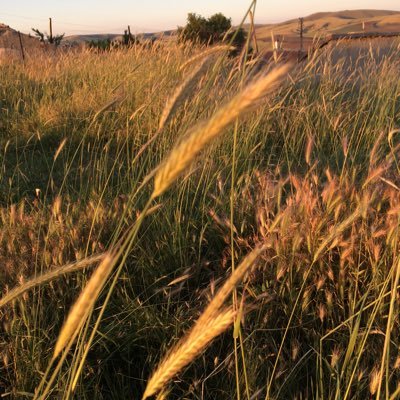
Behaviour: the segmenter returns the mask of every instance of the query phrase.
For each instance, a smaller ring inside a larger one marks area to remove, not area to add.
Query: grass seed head
[[[114,257],[110,254],[106,254],[106,255],[92,275],[88,282],[70,311],[56,343],[53,357],[56,358],[59,354],[68,344],[74,335],[80,328],[86,319],[92,309],[99,294],[111,272],[115,262]]]
[[[167,102],[161,115],[159,126],[158,130],[161,131],[168,123],[172,118],[176,111],[179,107],[189,96],[193,94],[193,90],[200,77],[202,76],[203,72],[207,69],[209,57],[205,57],[201,62],[186,78],[182,84],[177,88],[172,96]]]
[[[230,307],[217,315],[213,318],[204,323],[198,321],[192,330],[170,353],[161,363],[150,379],[147,385],[142,400],[146,399],[155,394],[165,386],[169,381],[173,377],[200,354],[211,341],[227,329],[233,322],[235,315],[234,311]]]
[[[231,100],[228,104],[221,108],[208,120],[198,124],[184,140],[174,148],[158,170],[154,182],[154,190],[152,196],[154,198],[159,196],[170,187],[173,182],[186,170],[196,157],[205,147],[222,134],[225,129],[238,118],[242,116],[253,108],[263,96],[271,92],[279,86],[287,75],[293,65],[289,64],[276,68],[267,75],[260,78],[246,88]]]
[[[374,395],[377,391],[380,381],[380,372],[379,368],[375,368],[372,372],[370,376],[370,384],[369,386],[371,395]]]

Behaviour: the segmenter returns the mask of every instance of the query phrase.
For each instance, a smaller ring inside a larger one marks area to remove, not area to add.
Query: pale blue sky
[[[217,12],[221,12],[232,18],[234,23],[238,23],[252,1],[248,0],[122,0],[43,0],[39,1],[25,0],[0,0],[0,21],[24,32],[29,32],[31,27],[36,27],[42,30],[48,30],[48,17],[52,16],[55,34],[65,32],[68,34],[122,32],[129,23],[133,32],[154,31],[166,29],[174,29],[178,25],[184,25],[188,12],[194,12],[207,16]],[[258,0],[257,5],[256,22],[260,23],[275,22],[306,15],[320,11],[335,11],[347,9],[377,9],[396,10],[400,11],[400,0],[334,0]]]

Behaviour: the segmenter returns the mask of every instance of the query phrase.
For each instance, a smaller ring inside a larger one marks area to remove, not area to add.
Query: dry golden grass
[[[115,258],[111,253],[106,253],[99,265],[93,273],[88,282],[71,309],[68,315],[57,340],[54,350],[53,358],[57,357],[63,349],[70,341],[79,330],[90,313],[98,296],[111,273],[115,262]]]
[[[169,381],[173,377],[198,356],[211,341],[227,329],[234,322],[235,313],[230,307],[225,310],[220,312],[203,324],[197,324],[193,329],[171,352],[161,363],[148,382],[144,393],[142,399],[146,399],[153,395],[163,388]]]
[[[43,274],[28,281],[23,283],[21,286],[15,288],[10,291],[0,299],[0,308],[4,306],[33,288],[37,286],[42,285],[46,283],[63,275],[81,270],[86,268],[104,259],[105,254],[100,254],[82,260],[56,268],[44,273]]]
[[[184,70],[185,69],[190,65],[204,58],[209,57],[213,55],[235,49],[235,47],[233,47],[225,45],[218,45],[216,46],[209,47],[204,50],[204,51],[196,53],[196,54],[187,60],[180,66],[180,70]]]
[[[208,64],[209,56],[206,55],[201,61],[193,70],[184,80],[181,85],[177,88],[171,97],[169,98],[161,115],[159,125],[159,131],[161,131],[168,123],[175,113],[178,108],[182,105],[189,95],[192,95],[196,85],[204,72],[206,71]]]
[[[172,150],[170,154],[160,167],[155,177],[154,184],[153,198],[160,196],[187,168],[200,152],[209,144],[224,132],[224,130],[238,118],[243,116],[257,105],[259,100],[264,96],[276,90],[286,77],[293,66],[289,64],[281,66],[276,68],[267,75],[260,78],[246,87],[242,92],[237,95],[227,104],[218,110],[209,120],[205,121],[194,127],[187,137]]]
[[[114,398],[147,397],[165,389],[169,381],[233,324],[238,346],[238,359],[233,358],[232,340],[221,339],[171,387],[171,397],[248,397],[257,397],[266,390],[269,398],[327,398],[361,399],[379,395],[394,400],[398,394],[398,269],[400,185],[398,170],[398,65],[395,60],[378,67],[373,60],[360,75],[341,73],[344,63],[337,65],[323,59],[309,65],[285,90],[276,92],[264,103],[257,101],[284,82],[285,73],[270,87],[266,76],[242,89],[252,71],[237,69],[233,60],[223,60],[201,76],[203,88],[193,96],[183,96],[186,81],[171,97],[171,83],[180,77],[180,68],[194,53],[174,46],[160,50],[135,48],[109,56],[83,53],[78,57],[3,70],[6,84],[0,87],[5,112],[0,119],[0,131],[6,135],[1,157],[0,257],[4,290],[0,344],[0,389],[12,395],[92,399],[109,392]],[[174,141],[180,140],[158,170],[152,199],[164,192],[227,127],[259,103],[260,108],[243,123],[235,125],[237,142],[227,136],[183,183],[173,188],[160,205],[146,203],[153,190],[142,183],[149,171],[155,171]],[[85,274],[66,275],[97,259],[92,256],[117,247],[121,239],[128,238],[93,322],[87,319],[116,261],[109,254],[87,282]],[[238,291],[238,297],[250,303],[254,311],[244,319],[228,306],[228,297],[248,272],[245,284]],[[183,336],[156,368],[146,387],[144,380],[164,347],[177,333]],[[123,85],[126,99],[95,115]],[[244,254],[249,254],[230,277],[226,267]],[[140,152],[159,127],[160,116],[165,133]],[[192,316],[200,316],[185,336],[182,328]],[[202,313],[198,304],[203,304],[210,291],[212,299]],[[170,123],[184,100],[186,111]],[[64,319],[64,323],[52,362],[53,348]],[[194,125],[185,138],[179,133]],[[227,105],[214,112],[216,103]],[[82,290],[77,302],[73,293]],[[221,286],[214,297],[214,286]]]
[[[248,254],[227,280],[201,315],[196,323],[189,333],[176,345],[160,364],[148,382],[143,399],[150,397],[165,386],[169,380],[197,357],[200,352],[217,336],[226,330],[233,322],[236,312],[231,308],[221,311],[221,308],[229,295],[244,276],[254,264],[260,255],[264,252],[268,245],[260,245]]]

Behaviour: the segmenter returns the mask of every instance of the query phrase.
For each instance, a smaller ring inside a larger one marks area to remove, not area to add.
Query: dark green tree
[[[231,51],[231,55],[234,56],[238,55],[246,44],[247,38],[247,32],[242,28],[238,28],[237,30],[229,32],[226,37],[226,42],[228,43],[232,43],[232,46],[236,47],[234,48],[236,49]],[[252,49],[250,48],[248,53],[252,53]]]
[[[237,50],[232,53],[233,55],[238,53],[242,49],[246,42],[247,34],[242,28],[236,30],[232,29],[231,19],[226,17],[221,12],[213,15],[207,19],[195,13],[188,13],[187,22],[184,27],[178,27],[178,37],[180,42],[188,42],[211,45],[220,42],[230,43],[232,39],[233,46],[235,46]]]
[[[91,50],[92,49],[99,51],[108,51],[111,49],[112,45],[112,43],[110,39],[108,37],[107,39],[99,40],[92,40],[88,42],[88,46]]]
[[[226,17],[221,13],[217,13],[210,17],[206,22],[208,34],[210,38],[211,44],[222,40],[223,36],[228,32],[231,27],[231,19]]]
[[[178,30],[179,40],[184,42],[187,41],[202,43],[206,43],[210,40],[210,35],[208,31],[207,19],[201,16],[194,13],[189,13],[187,18],[187,22],[185,27],[179,27]]]

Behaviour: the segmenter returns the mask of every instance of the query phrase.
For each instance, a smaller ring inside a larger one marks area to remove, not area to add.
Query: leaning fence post
[[[25,55],[23,46],[22,39],[20,31],[18,31],[19,40],[21,53],[23,62],[25,65]]]

